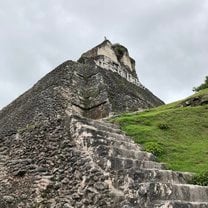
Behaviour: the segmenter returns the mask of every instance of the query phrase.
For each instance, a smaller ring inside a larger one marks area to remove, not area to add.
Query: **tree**
[[[197,92],[204,89],[208,88],[208,76],[206,76],[205,79],[204,83],[203,83],[199,86],[198,87],[194,87],[193,90],[195,92]]]

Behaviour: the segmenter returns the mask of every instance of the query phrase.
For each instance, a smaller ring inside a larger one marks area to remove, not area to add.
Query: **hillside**
[[[205,89],[186,99],[166,105],[165,105],[138,113],[130,114],[125,114],[114,119],[114,121],[120,124],[122,128],[128,135],[132,136],[137,143],[142,144],[147,151],[151,151],[156,154],[159,161],[167,164],[168,168],[175,170],[199,173],[208,170],[208,117],[208,89]]]

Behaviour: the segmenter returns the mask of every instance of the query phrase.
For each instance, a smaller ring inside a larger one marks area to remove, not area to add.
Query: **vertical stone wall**
[[[113,45],[109,42],[105,42],[107,43],[103,45],[102,46],[97,48],[97,56],[101,55],[105,56],[109,58],[114,62],[118,64],[119,63],[116,55],[111,46]]]
[[[124,64],[126,66],[132,71],[133,71],[133,69],[131,61],[128,53],[126,52],[124,52],[124,54],[121,59],[120,62]]]
[[[131,73],[129,73],[127,69],[119,63],[113,62],[112,59],[111,59],[106,56],[103,55],[99,56],[94,60],[96,64],[96,65],[100,67],[111,71],[114,72],[118,73],[120,76],[124,78],[128,81],[138,86],[140,86],[144,88],[143,86],[138,79],[134,77]]]
[[[113,45],[110,41],[106,40],[105,41],[92,49],[83,54],[80,59],[83,58],[89,58],[93,60],[98,66],[104,69],[110,70],[117,73],[124,78],[135,85],[143,87],[139,81],[136,74],[135,67],[135,61],[130,57],[127,49],[119,44],[115,44]]]

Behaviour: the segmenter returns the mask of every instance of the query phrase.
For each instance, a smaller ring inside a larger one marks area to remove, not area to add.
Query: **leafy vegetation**
[[[208,88],[208,76],[206,76],[205,79],[204,84],[203,82],[200,86],[196,87],[193,88],[193,91],[198,92],[201,90],[206,89]]]
[[[190,182],[191,183],[196,185],[207,186],[208,186],[208,171],[206,171],[201,173],[200,173],[194,176]]]
[[[184,108],[181,104],[184,100],[161,106],[153,109],[147,110],[143,112],[126,114],[120,116],[113,119],[113,122],[119,123],[121,127],[126,133],[134,138],[135,142],[143,145],[145,149],[156,154],[160,162],[165,162],[170,169],[181,171],[186,171],[199,173],[208,171],[208,105],[201,105],[193,107],[189,106]],[[204,89],[190,97],[208,95],[208,89]]]
[[[150,152],[156,156],[159,156],[163,154],[164,150],[162,146],[163,145],[158,144],[160,143],[154,142],[148,142],[144,144],[144,147],[145,151]]]
[[[169,127],[167,123],[159,123],[158,126],[161,130],[165,130],[169,129]]]
[[[124,54],[127,50],[125,47],[119,44],[115,44],[114,43],[113,48],[119,60],[121,59]]]

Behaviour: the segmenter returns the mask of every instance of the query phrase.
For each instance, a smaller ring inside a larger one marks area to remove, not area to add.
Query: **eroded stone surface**
[[[83,54],[82,55],[80,59],[77,61],[85,63],[87,59],[91,59],[98,66],[104,69],[106,69],[116,73],[131,83],[132,83],[141,87],[144,88],[144,87],[138,79],[135,68],[135,60],[130,57],[128,51],[128,49],[123,46],[119,44],[112,44],[109,40],[105,40],[105,41]]]
[[[150,153],[143,151],[141,146],[137,145],[114,124],[107,123],[102,120],[94,120],[90,118],[102,118],[110,115],[110,114],[147,108],[163,104],[159,99],[146,89],[131,83],[111,71],[104,70],[89,59],[83,63],[67,61],[46,76],[33,87],[0,112],[0,208],[72,208],[151,208],[156,207],[171,208],[208,208],[208,187],[186,185],[186,181],[192,176],[188,174],[165,170],[165,166],[155,161],[155,156]]]
[[[191,97],[183,101],[181,104],[183,107],[192,106],[192,107],[195,106],[205,105],[208,104],[208,96],[206,95],[198,95],[200,96]]]
[[[161,166],[156,162],[154,156],[143,151],[141,147],[134,143],[130,138],[126,136],[112,125],[112,131],[109,124],[103,122],[90,120],[83,117],[67,114],[63,120],[59,118],[48,123],[44,121],[37,126],[28,129],[24,129],[20,132],[11,136],[9,140],[4,140],[1,146],[9,146],[13,148],[4,149],[4,155],[7,151],[8,155],[1,164],[0,170],[5,173],[1,177],[0,207],[111,207],[132,207],[130,208],[143,207],[207,207],[208,192],[208,188],[184,184],[191,176],[187,174],[178,173],[163,169],[159,170]],[[151,167],[145,168],[144,163],[150,163]],[[173,202],[180,199],[183,203]],[[189,201],[189,206],[183,201]],[[116,138],[120,138],[115,144]],[[131,151],[128,147],[132,147]]]

